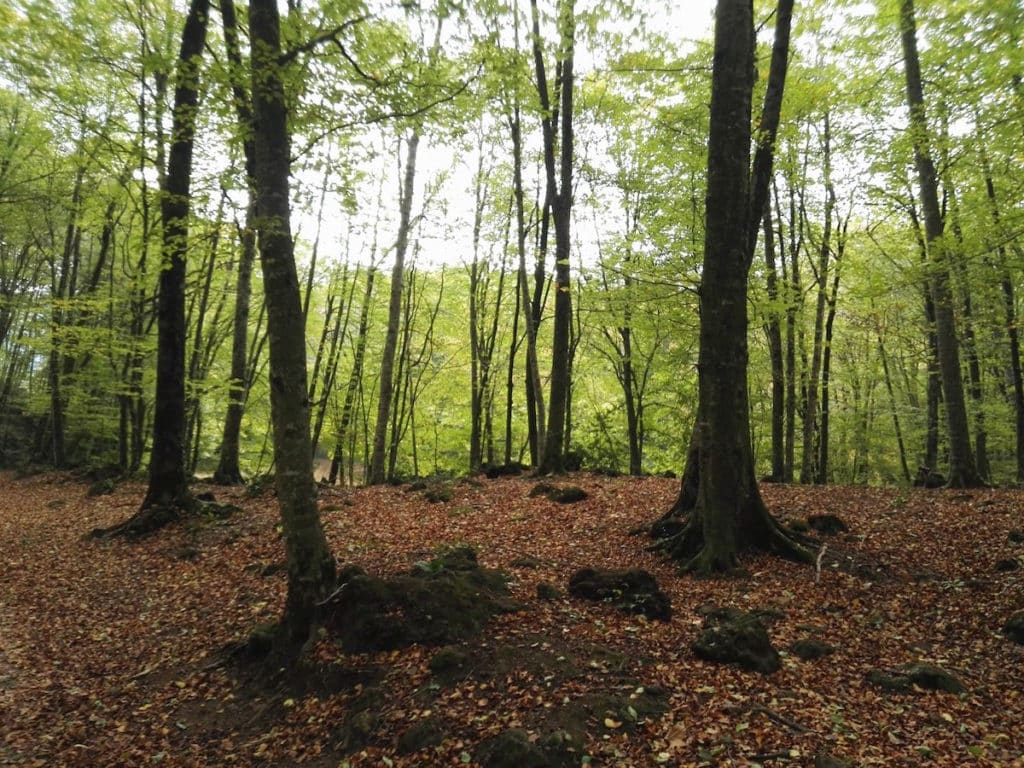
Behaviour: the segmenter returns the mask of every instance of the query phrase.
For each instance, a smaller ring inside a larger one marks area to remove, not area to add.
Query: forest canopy
[[[366,3],[291,2],[282,10],[280,71],[290,150],[290,210],[305,331],[310,429],[317,477],[350,484],[520,465],[640,473],[682,471],[697,405],[698,301],[702,274],[712,54],[710,24],[696,40],[668,21],[680,10],[655,3]],[[751,268],[749,287],[749,426],[757,475],[780,481],[898,484],[936,482],[967,455],[980,478],[997,484],[1024,480],[1024,400],[1017,328],[1024,261],[1024,181],[1019,173],[1024,122],[1024,10],[1009,0],[987,2],[797,2],[772,178]],[[123,3],[42,0],[4,5],[0,20],[0,463],[141,470],[148,464],[157,402],[160,291],[175,243],[183,254],[185,403],[182,445],[187,472],[238,481],[272,471],[267,285],[256,258],[256,230],[266,239],[254,203],[251,31],[247,6],[213,2],[195,66],[178,66],[187,9],[173,0],[133,0]],[[769,67],[775,3],[755,2],[754,140]],[[183,124],[195,135],[185,215],[166,213],[177,192],[167,182]],[[911,94],[906,6],[913,12],[920,99]],[[933,205],[921,189],[924,156],[932,163]],[[186,86],[197,93],[194,109],[176,98]],[[950,420],[960,387],[964,422]]]

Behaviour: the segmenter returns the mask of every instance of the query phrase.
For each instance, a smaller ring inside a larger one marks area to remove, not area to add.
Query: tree
[[[229,400],[224,421],[219,453],[219,462],[214,474],[215,481],[224,484],[240,484],[243,480],[239,461],[241,425],[246,397],[248,325],[250,310],[252,266],[255,260],[256,248],[254,225],[254,196],[253,192],[255,153],[252,136],[252,112],[250,96],[244,82],[244,70],[239,44],[234,0],[220,0],[222,23],[232,98],[239,133],[242,139],[246,187],[248,200],[244,222],[239,233],[241,249],[237,269],[231,357]]]
[[[275,481],[284,534],[289,587],[278,637],[286,649],[300,649],[315,637],[319,604],[326,598],[335,581],[335,564],[320,521],[312,465],[305,349],[305,329],[290,224],[289,196],[290,144],[281,60],[280,23],[276,0],[253,0],[250,5],[251,61],[254,127],[255,175],[260,259],[265,286],[270,354],[270,393],[274,441]]]
[[[149,467],[149,485],[139,512],[127,521],[100,533],[104,535],[143,535],[165,526],[193,507],[194,502],[188,487],[185,468],[185,349],[186,345],[185,284],[191,198],[192,158],[199,99],[199,68],[205,43],[209,10],[209,0],[193,0],[184,24],[177,66],[170,147],[161,198],[163,258],[159,282],[157,377],[152,446]]]
[[[948,484],[952,487],[975,487],[985,483],[978,473],[972,452],[960,363],[948,259],[943,238],[944,223],[939,205],[937,172],[929,148],[930,140],[918,53],[914,0],[900,0],[900,29],[904,57],[907,101],[925,230],[929,275],[929,287],[935,315],[935,330],[949,442],[949,461]]]
[[[653,528],[655,533],[671,533],[658,546],[684,562],[684,568],[703,574],[733,570],[738,564],[738,553],[745,548],[765,549],[794,559],[810,561],[810,553],[793,540],[769,514],[757,487],[750,436],[747,385],[748,343],[747,285],[757,231],[767,197],[772,155],[784,83],[792,1],[780,0],[777,12],[776,37],[752,173],[750,163],[750,117],[754,70],[754,30],[751,0],[718,0],[716,15],[705,219],[704,266],[700,300],[701,311],[698,416],[687,464],[696,464],[696,499],[685,522],[663,520]]]
[[[548,421],[538,471],[542,473],[562,472],[564,468],[565,438],[570,384],[570,341],[572,314],[570,255],[571,218],[573,191],[573,112],[575,17],[573,0],[558,0],[558,26],[559,42],[555,88],[557,106],[553,107],[548,85],[541,46],[539,15],[536,0],[531,0],[533,24],[533,48],[538,92],[542,113],[543,149],[546,184],[544,210],[550,213],[555,233],[555,299]],[[556,124],[559,124],[558,147],[558,167],[556,173]],[[541,249],[545,248],[546,220],[543,226]]]

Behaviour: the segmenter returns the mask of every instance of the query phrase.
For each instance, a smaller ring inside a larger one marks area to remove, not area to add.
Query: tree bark
[[[109,529],[93,531],[94,535],[138,537],[157,530],[174,521],[194,506],[194,500],[188,488],[185,467],[185,349],[186,345],[185,300],[186,261],[188,247],[193,145],[199,101],[200,64],[205,43],[209,10],[209,0],[192,0],[185,22],[177,64],[170,149],[161,191],[162,247],[162,267],[159,280],[157,378],[148,489],[139,511],[130,519]]]
[[[270,355],[270,389],[276,471],[275,478],[285,543],[288,586],[279,639],[287,650],[302,649],[315,638],[320,604],[334,585],[335,565],[321,525],[311,461],[305,351],[305,330],[290,225],[289,196],[290,146],[284,90],[280,68],[280,23],[276,0],[253,0],[250,5],[250,29],[252,40],[252,87],[254,114],[255,167],[260,257],[265,287]]]
[[[387,434],[394,388],[394,368],[400,322],[405,264],[411,221],[412,198],[414,189],[417,150],[420,137],[418,130],[414,129],[408,138],[405,171],[400,200],[400,218],[395,250],[395,262],[392,270],[388,322],[381,364],[377,416],[368,480],[368,484],[383,484],[386,479]]]
[[[767,313],[766,330],[771,368],[772,409],[771,420],[771,477],[774,482],[785,482],[785,374],[783,357],[780,301],[778,285],[778,276],[776,264],[775,242],[770,205],[766,205],[763,219],[764,245],[767,273],[767,289],[770,306]]]
[[[901,38],[905,62],[906,91],[927,243],[930,289],[934,305],[939,363],[945,404],[950,456],[948,483],[950,487],[975,487],[985,484],[978,472],[972,451],[960,364],[950,282],[948,254],[943,243],[943,222],[938,202],[937,175],[929,150],[929,135],[917,47],[916,24],[913,0],[900,0]]]
[[[1009,372],[1013,387],[1013,399],[1015,434],[1016,482],[1024,484],[1024,379],[1021,368],[1021,359],[1014,282],[1008,266],[1006,248],[1003,244],[1005,233],[995,187],[987,156],[982,152],[980,157],[985,178],[986,194],[992,220],[999,244],[995,250],[996,258],[995,265],[1000,284],[1009,345]],[[1024,252],[1018,251],[1017,255],[1024,262]]]
[[[573,188],[573,114],[575,21],[573,0],[560,0],[558,29],[560,38],[558,61],[560,75],[556,87],[560,100],[557,113],[552,112],[540,43],[540,33],[536,0],[531,0],[534,26],[534,55],[538,92],[541,104],[544,147],[544,160],[547,182],[546,198],[549,203],[555,231],[555,297],[548,419],[539,473],[559,473],[564,471],[565,433],[567,423],[570,382],[570,343],[572,312],[570,254],[571,216]],[[560,130],[557,179],[555,161],[555,119],[560,119]]]
[[[241,250],[237,267],[228,406],[225,416],[219,452],[219,462],[214,474],[214,482],[227,485],[237,485],[244,481],[240,466],[240,443],[241,425],[248,391],[247,350],[251,295],[252,271],[256,255],[254,194],[255,156],[252,135],[251,100],[244,81],[244,72],[238,39],[236,15],[233,0],[220,0],[222,23],[237,125],[242,139],[245,168],[247,202],[244,223],[239,232]]]
[[[697,448],[698,477],[696,505],[682,529],[660,543],[661,548],[684,561],[684,568],[703,573],[729,571],[737,567],[739,551],[752,546],[807,561],[811,555],[790,538],[771,517],[761,498],[754,472],[752,446],[750,440],[747,383],[747,282],[753,254],[751,228],[758,226],[761,211],[753,212],[749,148],[751,139],[750,115],[754,68],[754,32],[751,0],[720,0],[717,4],[706,198],[704,260],[700,300],[701,312],[698,421],[690,449]],[[774,140],[774,126],[768,126],[767,146]],[[788,20],[783,42],[788,46]]]

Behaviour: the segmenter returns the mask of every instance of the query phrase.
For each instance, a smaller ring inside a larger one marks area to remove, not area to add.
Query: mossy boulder
[[[562,591],[557,587],[547,582],[539,582],[536,587],[536,594],[539,599],[547,601],[551,601],[559,599],[562,597]]]
[[[836,515],[832,514],[820,514],[808,516],[806,523],[809,528],[823,535],[834,535],[848,531],[848,527],[844,521]]]
[[[396,746],[399,754],[406,755],[411,754],[420,750],[440,744],[444,739],[445,735],[440,721],[436,717],[430,716],[417,721],[398,737]]]
[[[642,615],[648,618],[666,621],[671,618],[671,605],[669,596],[661,591],[653,575],[642,569],[612,570],[586,568],[580,570],[573,574],[568,583],[568,593],[574,597],[595,601],[607,602],[625,613]]]
[[[465,648],[457,646],[444,646],[435,653],[428,661],[428,667],[433,674],[444,682],[453,682],[468,676],[470,669],[470,655]]]
[[[1002,631],[1009,639],[1016,643],[1024,645],[1024,611],[1019,611],[1010,616],[1010,617],[1004,625]]]
[[[924,664],[915,664],[900,669],[892,673],[879,670],[872,670],[865,676],[869,682],[887,691],[895,693],[909,693],[919,689],[930,690],[956,694],[964,693],[967,689],[956,677],[938,667]]]
[[[516,728],[505,731],[482,742],[477,749],[475,758],[483,768],[548,768],[552,765],[542,750],[531,742],[528,735],[524,730]]]
[[[529,494],[529,497],[534,498],[542,496],[553,502],[565,504],[574,503],[583,500],[587,498],[587,493],[581,488],[574,486],[560,486],[546,481],[542,481],[534,485]]]
[[[691,646],[698,658],[713,662],[734,664],[742,668],[768,675],[781,668],[781,660],[777,651],[772,645],[764,625],[756,614],[728,607],[708,611],[705,615],[701,633]]]
[[[324,607],[324,625],[348,653],[398,649],[417,643],[434,646],[460,642],[476,635],[493,615],[515,610],[517,606],[509,600],[505,574],[478,566],[475,553],[470,547],[456,547],[441,553],[431,560],[416,564],[410,573],[385,579],[367,575],[357,568],[343,568],[340,586]]]
[[[835,651],[834,647],[817,638],[811,637],[806,637],[793,642],[787,649],[790,653],[799,658],[806,661],[818,659],[831,654]]]

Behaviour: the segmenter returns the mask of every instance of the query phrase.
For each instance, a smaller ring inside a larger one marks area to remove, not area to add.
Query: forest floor
[[[523,478],[454,482],[452,500],[432,503],[406,487],[320,490],[324,524],[339,563],[358,563],[374,575],[406,572],[447,542],[475,546],[482,565],[506,571],[518,611],[497,616],[468,647],[485,663],[456,680],[439,680],[427,666],[436,648],[343,655],[329,639],[320,641],[313,653],[342,671],[314,690],[262,685],[247,669],[225,663],[222,649],[282,613],[286,577],[272,566],[284,559],[273,492],[252,498],[242,489],[202,488],[244,509],[228,519],[181,523],[137,543],[84,539],[89,530],[124,520],[137,509],[144,486],[124,483],[109,495],[89,496],[83,481],[55,473],[20,479],[0,473],[0,766],[476,766],[482,741],[513,726],[539,738],[572,702],[588,702],[585,743],[576,766],[804,766],[827,753],[854,766],[1024,766],[1024,650],[999,631],[1009,616],[1024,607],[1024,570],[997,571],[998,560],[1024,562],[1024,546],[1009,535],[1024,527],[1024,491],[944,491],[768,485],[763,490],[771,510],[787,521],[825,512],[840,515],[850,531],[830,538],[819,582],[813,568],[759,556],[745,558],[746,578],[696,580],[645,548],[650,541],[629,532],[661,515],[675,497],[678,480],[574,475],[558,481],[582,486],[588,498],[568,505],[528,496],[536,481]],[[776,610],[781,617],[768,628],[777,649],[812,634],[836,648],[832,655],[810,662],[784,652],[782,669],[768,676],[699,660],[691,649],[708,604]],[[666,622],[619,614],[612,607],[564,596],[570,574],[588,567],[646,568],[670,597],[674,616]],[[921,690],[890,694],[867,681],[866,674],[917,662],[937,665],[959,678],[968,690],[960,695]],[[397,738],[427,717],[440,731],[433,745],[400,755]],[[631,702],[642,688],[659,694],[667,706],[663,714],[626,706],[602,712],[597,702]],[[378,695],[361,744],[352,742],[352,712],[372,687]],[[541,601],[535,592],[541,581],[558,586],[563,596]]]

